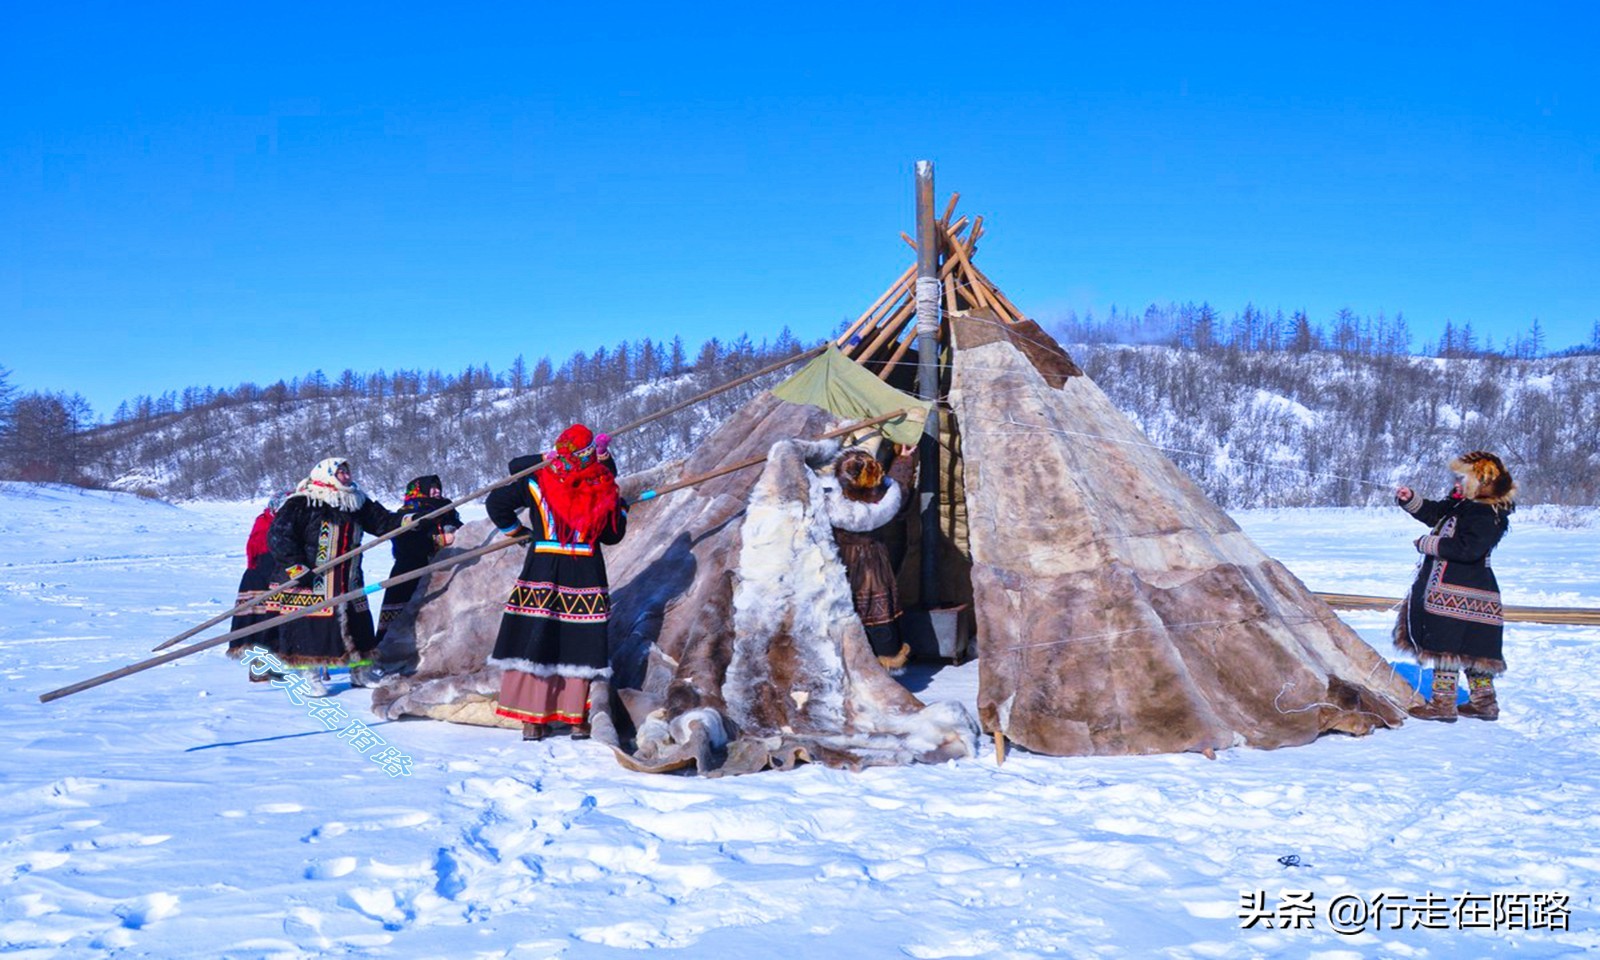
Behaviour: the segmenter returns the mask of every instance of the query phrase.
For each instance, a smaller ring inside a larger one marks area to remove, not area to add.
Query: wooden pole
[[[956,208],[960,197],[959,192],[954,192],[950,197],[944,212],[938,221],[941,227],[948,226]]]
[[[918,388],[920,398],[932,402],[920,447],[920,466],[919,491],[922,535],[920,597],[923,608],[937,607],[939,600],[937,561],[938,536],[939,420],[937,403],[939,392],[938,349],[941,245],[935,213],[933,161],[917,161],[915,165],[915,203],[917,226],[917,338],[919,355]]]
[[[1600,625],[1600,608],[1568,607],[1545,607],[1506,605],[1502,607],[1503,619],[1507,622],[1525,622],[1558,625]],[[1402,602],[1396,598],[1319,592],[1315,595],[1333,609],[1356,610],[1392,610]]]
[[[852,355],[852,359],[864,364],[872,362],[871,358],[875,356],[892,340],[900,336],[915,316],[915,302],[908,300],[891,315],[884,325],[878,328],[876,335],[870,342],[864,340],[859,351]]]
[[[915,312],[915,303],[907,302],[898,314],[892,331],[885,329],[872,343],[870,348],[850,357],[866,367],[878,366],[877,376],[881,380],[887,380],[896,365],[917,341],[917,334],[911,322]],[[912,335],[899,342],[887,360],[882,361],[870,360],[871,355],[877,355],[879,346],[886,348],[888,343],[901,337],[908,327],[912,328]],[[957,263],[953,259],[946,261],[940,269],[939,282],[948,285]]]
[[[899,278],[848,328],[835,341],[836,346],[842,348],[847,346],[851,337],[857,333],[877,311],[894,297],[896,299],[905,293],[914,275],[916,267],[914,263],[905,270]]]

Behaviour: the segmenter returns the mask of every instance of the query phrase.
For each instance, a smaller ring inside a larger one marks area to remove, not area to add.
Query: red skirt
[[[525,723],[563,723],[575,725],[586,722],[588,717],[590,680],[561,676],[542,677],[521,671],[506,669],[503,676],[495,714]]]

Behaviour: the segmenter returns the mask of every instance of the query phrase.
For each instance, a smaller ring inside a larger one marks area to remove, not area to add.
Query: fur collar
[[[832,477],[822,480],[828,517],[833,526],[852,532],[863,533],[878,529],[891,521],[899,511],[902,500],[901,485],[892,479],[887,479],[883,497],[875,503],[870,503],[849,499],[841,489],[836,479]]]

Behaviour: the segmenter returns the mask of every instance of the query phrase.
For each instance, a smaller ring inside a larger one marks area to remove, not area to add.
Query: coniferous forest
[[[1600,428],[1600,321],[1588,344],[1551,355],[1539,324],[1494,344],[1467,326],[1446,325],[1438,340],[1416,346],[1403,317],[1364,317],[1343,309],[1324,325],[1299,314],[1245,308],[1226,317],[1204,304],[1171,305],[1099,317],[1070,315],[1046,326],[1113,401],[1225,508],[1385,503],[1394,485],[1440,486],[1451,455],[1480,447],[1501,452],[1519,479],[1523,502],[1600,503],[1600,457],[1592,440]],[[493,481],[513,456],[539,451],[569,422],[583,421],[603,430],[644,416],[790,356],[807,346],[785,329],[773,340],[709,340],[690,350],[681,339],[625,341],[564,359],[513,357],[503,369],[309,372],[267,385],[194,386],[126,401],[103,423],[76,394],[16,392],[0,367],[0,469],[7,478],[113,487],[171,499],[247,499],[286,489],[324,456],[349,457],[364,487],[391,501],[412,475],[439,473],[455,494]],[[785,371],[768,375],[619,439],[616,449],[625,471],[679,457]]]

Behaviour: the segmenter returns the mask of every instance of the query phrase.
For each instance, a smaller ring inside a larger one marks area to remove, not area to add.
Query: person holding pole
[[[348,460],[336,457],[320,461],[287,499],[273,521],[267,535],[282,586],[266,608],[284,614],[315,606],[349,591],[363,588],[364,578],[358,557],[313,576],[308,576],[314,568],[359,546],[363,531],[378,536],[401,527],[403,519],[366,495],[354,482]],[[363,685],[362,669],[370,663],[376,640],[370,609],[364,594],[352,600],[324,608],[279,627],[279,658],[305,675],[311,695],[325,695],[329,668],[351,664],[353,685]]]
[[[608,581],[601,546],[619,543],[626,530],[627,506],[617,489],[615,463],[608,451],[609,437],[576,423],[560,434],[554,450],[544,455],[545,466],[524,481],[495,489],[486,500],[487,517],[507,536],[526,536],[530,541],[523,567],[506,603],[490,663],[504,669],[496,714],[523,723],[523,740],[542,740],[553,723],[569,724],[573,739],[588,739],[591,682],[611,677],[607,636],[610,602]],[[540,460],[530,455],[511,461],[510,472],[518,474]],[[527,510],[527,525],[519,522],[517,510]]]
[[[463,525],[459,512],[451,509],[443,515],[411,524],[409,530],[391,541],[394,562],[390,574],[391,578],[431,564],[438,551],[454,544],[455,531]],[[429,515],[450,504],[443,496],[441,478],[436,475],[424,475],[412,479],[407,486],[402,506],[396,511],[403,517]],[[389,625],[409,603],[422,581],[412,580],[386,590],[380,611],[377,638],[380,646]]]

